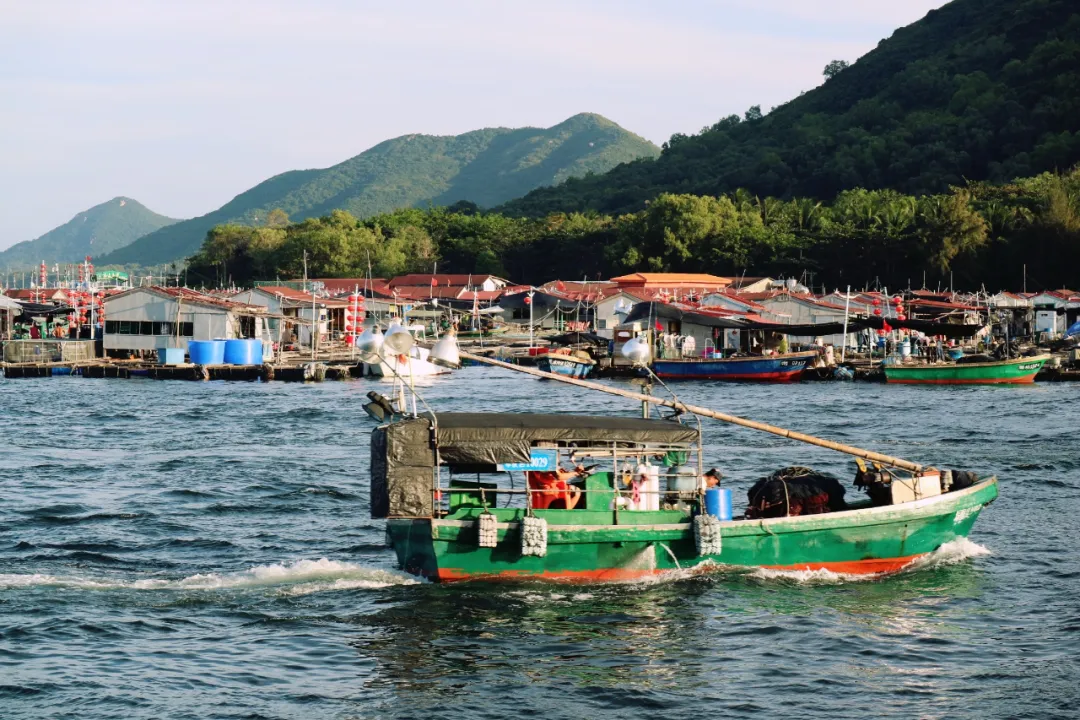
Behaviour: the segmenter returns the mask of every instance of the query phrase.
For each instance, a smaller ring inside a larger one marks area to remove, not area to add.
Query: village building
[[[650,290],[677,299],[692,296],[700,296],[729,287],[732,283],[731,279],[708,274],[686,273],[642,273],[638,272],[611,279],[622,290]]]
[[[136,288],[106,297],[104,301],[105,319],[102,346],[107,353],[139,352],[148,353],[163,348],[186,348],[187,341],[242,338],[266,338],[265,308],[231,300],[226,300],[185,288],[149,286]]]
[[[1034,332],[1060,335],[1080,317],[1080,294],[1067,289],[1040,292],[1029,299],[1034,313]]]
[[[20,304],[14,300],[4,295],[0,295],[0,340],[11,340],[13,336],[14,326],[14,318],[22,312],[22,308]]]
[[[345,330],[345,311],[350,306],[347,298],[326,297],[285,286],[270,286],[264,285],[232,296],[234,300],[266,308],[269,334],[273,341],[310,347],[312,322],[317,322],[317,338],[320,345],[325,344],[336,338],[343,337]]]

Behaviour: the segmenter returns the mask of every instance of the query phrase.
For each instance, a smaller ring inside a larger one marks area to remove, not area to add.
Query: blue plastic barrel
[[[730,521],[732,518],[732,496],[730,488],[715,488],[710,488],[705,491],[705,503],[706,513],[715,517],[722,521]]]
[[[262,363],[262,341],[257,339],[232,339],[226,341],[224,345],[224,363],[235,365],[254,365]]]
[[[226,342],[222,340],[197,341],[193,340],[188,342],[188,354],[190,359],[193,364],[204,365],[219,365],[224,363],[224,355]]]

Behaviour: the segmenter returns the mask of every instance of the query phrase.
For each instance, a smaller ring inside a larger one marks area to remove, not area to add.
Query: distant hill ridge
[[[68,222],[35,239],[18,243],[0,253],[0,268],[18,269],[34,267],[44,260],[50,267],[56,263],[68,263],[79,262],[89,255],[95,258],[128,245],[140,237],[178,221],[153,212],[134,199],[126,197],[117,197],[77,214]]]
[[[294,221],[342,209],[363,217],[410,206],[447,205],[464,200],[487,208],[523,195],[534,188],[593,173],[602,173],[622,163],[659,154],[659,147],[599,115],[584,112],[550,128],[488,128],[454,136],[406,135],[383,142],[331,168],[290,171],[267,180],[241,194],[214,212],[158,230],[100,260],[104,263],[159,264],[195,254],[210,228],[221,223],[263,224],[272,210],[281,209]]]
[[[759,197],[809,197],[829,201],[841,191],[859,187],[896,190],[911,194],[931,194],[970,181],[1003,182],[1080,163],[1080,4],[1073,0],[956,0],[899,30],[851,66],[840,70],[823,84],[761,117],[750,111],[747,121],[734,116],[721,120],[700,135],[674,135],[659,158],[619,166],[605,175],[571,180],[557,187],[539,189],[501,208],[510,214],[538,216],[557,211],[634,212],[662,192],[720,195],[742,188]]]

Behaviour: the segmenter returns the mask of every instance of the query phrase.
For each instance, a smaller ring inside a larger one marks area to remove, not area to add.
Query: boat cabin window
[[[535,446],[531,452],[531,462],[500,465],[441,465],[439,470],[436,504],[444,515],[472,515],[485,510],[510,509],[589,511],[643,511],[676,510],[688,511],[701,487],[702,470],[699,466],[697,447],[688,445],[661,445],[618,443],[560,443],[551,447]]]

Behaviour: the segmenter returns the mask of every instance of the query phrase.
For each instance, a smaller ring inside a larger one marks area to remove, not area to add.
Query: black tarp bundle
[[[582,344],[588,343],[599,346],[606,346],[608,343],[608,339],[599,335],[588,332],[571,332],[543,338],[553,344],[565,345]]]
[[[27,317],[60,315],[70,314],[75,312],[74,308],[67,306],[58,306],[50,304],[46,304],[18,301],[22,309],[22,315]]]
[[[782,469],[755,482],[748,492],[747,518],[769,518],[816,514],[846,510],[845,489],[837,479],[809,468],[796,466]]]

